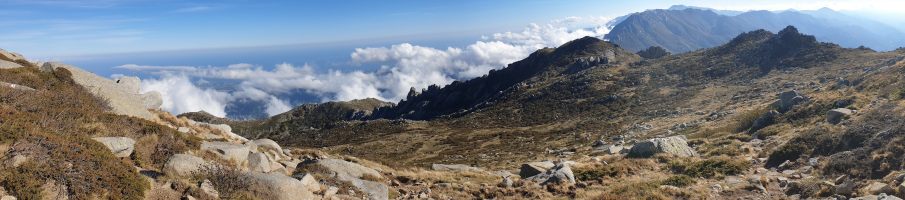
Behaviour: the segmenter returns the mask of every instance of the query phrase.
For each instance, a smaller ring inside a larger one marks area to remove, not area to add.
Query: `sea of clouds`
[[[148,66],[133,64],[122,65],[115,68],[151,73],[159,77],[142,81],[142,91],[160,91],[163,95],[163,109],[176,114],[203,110],[217,116],[226,117],[226,108],[232,101],[247,100],[263,103],[267,114],[271,116],[290,110],[293,106],[289,104],[289,100],[277,98],[281,94],[302,91],[318,96],[323,101],[344,101],[356,99],[373,98],[395,102],[405,98],[410,88],[423,89],[431,85],[447,85],[456,80],[466,80],[484,75],[493,69],[500,69],[513,62],[523,59],[536,50],[547,47],[557,47],[569,41],[586,36],[602,37],[610,31],[606,24],[610,19],[599,17],[571,17],[543,24],[530,24],[523,31],[498,33],[482,37],[472,44],[462,47],[434,48],[405,43],[382,47],[357,48],[350,55],[351,63],[356,66],[379,65],[377,71],[364,71],[358,70],[345,72],[336,70],[316,71],[312,66],[284,63],[271,68],[243,63],[220,67],[170,66]],[[230,92],[200,87],[191,80],[220,79],[239,82]]]

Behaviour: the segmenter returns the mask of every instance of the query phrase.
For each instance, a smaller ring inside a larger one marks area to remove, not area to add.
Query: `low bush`
[[[750,163],[743,160],[734,159],[727,157],[717,157],[708,159],[695,161],[687,160],[674,160],[669,163],[669,167],[673,172],[691,177],[712,178],[716,178],[731,175],[741,174],[750,167]]]
[[[195,174],[194,179],[198,181],[209,180],[219,194],[220,199],[248,199],[249,195],[247,189],[253,184],[247,176],[247,175],[236,169],[227,166],[219,165],[211,165],[204,168]]]
[[[689,176],[685,175],[675,175],[670,177],[663,181],[662,185],[669,185],[679,187],[683,187],[695,184],[696,180],[693,178]]]

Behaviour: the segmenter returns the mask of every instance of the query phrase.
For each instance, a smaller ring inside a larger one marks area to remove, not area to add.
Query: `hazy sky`
[[[896,13],[905,6],[905,1],[876,1],[854,0],[825,1],[785,0],[751,1],[694,0],[670,1],[651,0],[631,1],[604,1],[598,0],[576,1],[532,0],[456,1],[404,1],[400,0],[378,1],[293,0],[287,1],[246,0],[0,0],[0,39],[0,48],[19,52],[34,58],[52,58],[58,56],[107,53],[250,46],[264,46],[282,44],[317,43],[356,40],[377,40],[389,38],[424,37],[447,37],[485,34],[516,29],[533,22],[541,23],[570,16],[592,16],[613,17],[652,8],[666,8],[671,5],[680,4],[739,10],[764,9],[812,9],[828,7],[838,10],[867,11],[871,13]]]

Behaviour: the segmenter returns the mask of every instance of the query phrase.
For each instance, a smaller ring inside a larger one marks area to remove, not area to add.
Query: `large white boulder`
[[[117,157],[128,157],[132,154],[134,150],[134,146],[136,142],[135,140],[127,137],[96,137],[92,139],[104,145]]]
[[[697,156],[696,151],[688,145],[684,137],[678,136],[671,136],[673,137],[656,138],[641,142],[636,144],[630,149],[629,154],[630,157],[650,157],[656,154],[664,153],[680,157],[690,157]]]
[[[201,143],[201,150],[211,152],[219,156],[221,159],[235,162],[237,164],[242,165],[246,163],[249,155],[254,149],[252,146],[241,144],[237,144],[226,142],[212,142],[206,141]]]
[[[255,196],[262,199],[279,200],[303,200],[320,199],[309,190],[309,186],[303,182],[285,175],[276,173],[270,173],[250,172],[248,178],[249,176],[250,185],[247,189]]]
[[[171,177],[182,178],[189,177],[193,175],[203,169],[208,163],[203,159],[199,157],[191,155],[185,154],[174,154],[165,164],[163,170],[164,174]]]

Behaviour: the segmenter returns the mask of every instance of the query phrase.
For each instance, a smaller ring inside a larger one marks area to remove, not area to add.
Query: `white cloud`
[[[230,97],[227,93],[209,89],[202,89],[192,84],[187,76],[165,76],[158,79],[147,79],[142,81],[142,92],[153,91],[159,91],[162,95],[163,101],[162,108],[173,113],[180,113],[200,111],[204,111],[219,117],[226,117],[225,109]]]
[[[293,108],[289,104],[284,101],[272,96],[271,96],[269,100],[266,105],[266,109],[265,110],[268,115],[269,116],[273,116],[290,110]]]
[[[197,69],[195,67],[187,66],[149,66],[143,65],[129,64],[125,64],[127,65],[122,65],[114,67],[114,68],[119,69],[125,69],[135,71],[193,71]]]
[[[405,43],[382,47],[357,48],[350,55],[351,61],[357,65],[379,65],[378,70],[372,72],[358,71],[344,72],[332,70],[325,72],[317,72],[309,65],[296,66],[286,63],[277,65],[271,69],[245,63],[219,67],[161,66],[122,65],[116,68],[164,74],[167,78],[160,80],[151,80],[150,86],[165,86],[181,88],[161,92],[168,93],[165,97],[173,102],[163,104],[171,112],[182,112],[203,109],[212,113],[216,112],[221,113],[226,104],[237,99],[247,99],[265,103],[267,114],[274,115],[292,109],[286,100],[281,100],[277,96],[300,90],[320,96],[323,101],[342,101],[367,98],[375,98],[387,101],[397,101],[405,98],[410,88],[423,89],[431,85],[445,85],[457,80],[465,80],[484,75],[492,69],[500,69],[511,63],[524,58],[536,50],[546,47],[556,47],[572,40],[586,36],[601,37],[609,31],[605,27],[606,19],[597,17],[572,17],[542,25],[532,24],[522,31],[498,33],[483,37],[478,41],[464,47],[451,47],[440,49]],[[210,79],[224,79],[237,80],[241,82],[231,94],[207,90],[200,90],[189,82],[186,76]],[[198,104],[206,101],[215,102],[211,104]]]

